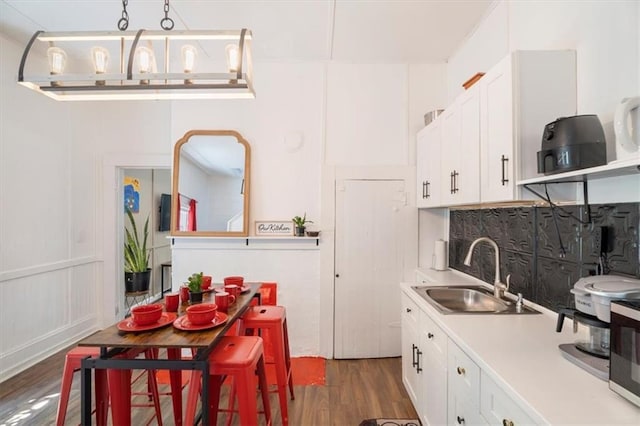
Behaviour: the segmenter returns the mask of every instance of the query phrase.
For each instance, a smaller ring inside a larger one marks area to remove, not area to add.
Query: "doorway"
[[[405,260],[405,235],[403,223],[405,216],[402,211],[408,208],[404,180],[398,179],[380,180],[347,179],[336,181],[335,196],[335,267],[334,290],[334,357],[338,359],[388,357],[401,355],[400,312],[400,292],[398,286],[403,279]]]
[[[103,265],[101,285],[101,297],[99,297],[99,315],[101,327],[109,326],[124,316],[124,274],[123,255],[124,233],[124,197],[123,190],[124,170],[131,169],[160,169],[171,172],[171,155],[119,154],[106,154],[103,161],[103,207],[102,211],[103,233],[102,239],[103,255]]]
[[[120,173],[122,177],[123,210],[124,224],[121,232],[124,232],[125,225],[130,229],[129,223],[124,212],[124,205],[130,208],[140,237],[143,238],[144,224],[148,222],[148,229],[147,248],[149,255],[149,266],[151,273],[149,292],[145,295],[133,294],[125,294],[124,285],[118,301],[118,320],[128,314],[129,309],[137,304],[156,300],[162,297],[162,282],[164,278],[162,265],[171,262],[171,249],[168,237],[168,230],[161,230],[160,208],[162,196],[171,193],[171,170],[164,168],[122,168]]]

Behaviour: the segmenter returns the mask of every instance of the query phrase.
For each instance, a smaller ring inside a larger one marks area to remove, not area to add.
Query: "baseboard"
[[[98,330],[97,323],[98,319],[97,316],[90,316],[66,327],[58,329],[50,333],[33,340],[10,351],[0,354],[0,383],[1,383],[61,350],[71,345],[86,336]]]

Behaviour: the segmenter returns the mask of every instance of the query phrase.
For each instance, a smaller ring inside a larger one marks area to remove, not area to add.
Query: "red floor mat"
[[[294,384],[303,386],[316,385],[321,386],[325,385],[325,359],[318,357],[295,357],[291,359],[292,365],[292,372]],[[157,379],[159,384],[170,384],[168,370],[159,370],[157,373]],[[275,375],[275,367],[272,365],[267,365],[267,381],[271,384],[276,384]],[[187,384],[190,376],[190,371],[183,371],[182,376],[183,386]]]
[[[291,359],[293,380],[294,384],[303,386],[316,385],[322,386],[325,385],[325,359],[318,357],[296,357]],[[275,373],[275,367],[272,365],[267,365],[267,380],[269,384],[276,384]]]

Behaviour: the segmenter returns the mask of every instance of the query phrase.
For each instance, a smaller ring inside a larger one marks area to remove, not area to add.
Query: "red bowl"
[[[224,284],[232,284],[239,285],[240,287],[242,286],[244,281],[244,277],[240,276],[230,276],[224,278]]]
[[[189,306],[186,310],[186,312],[189,322],[194,325],[203,325],[212,322],[215,317],[217,310],[217,304],[199,304],[197,305]]]
[[[132,320],[136,325],[141,326],[153,324],[157,322],[161,318],[163,307],[161,304],[150,304],[148,305],[144,305],[133,307],[131,310],[131,314]]]

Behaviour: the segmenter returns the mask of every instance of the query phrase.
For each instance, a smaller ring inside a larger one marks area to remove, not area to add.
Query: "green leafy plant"
[[[138,234],[138,230],[131,210],[127,208],[126,212],[128,217],[131,230],[125,226],[125,238],[126,240],[124,246],[125,272],[146,272],[149,265],[149,258],[150,254],[147,249],[148,229],[149,217],[145,220],[142,239]]]
[[[306,222],[307,223],[312,223],[314,222],[310,220],[306,220],[306,211],[303,217],[297,216],[295,216],[292,220],[296,227],[300,227],[298,228],[305,227]]]
[[[203,272],[199,272],[201,273],[193,273],[188,279],[188,283],[189,291],[192,292],[197,293],[202,291]]]

